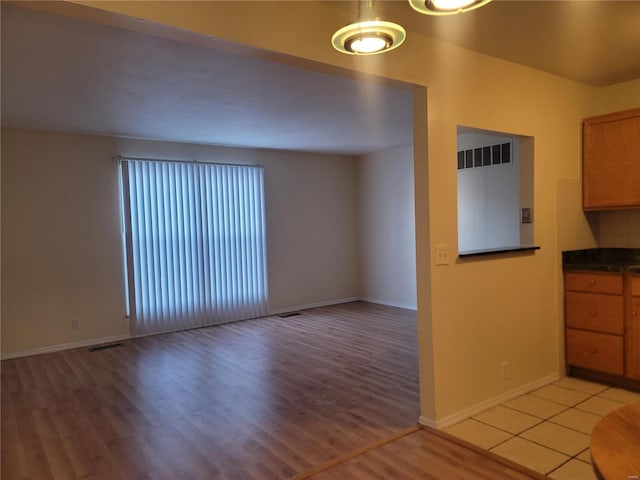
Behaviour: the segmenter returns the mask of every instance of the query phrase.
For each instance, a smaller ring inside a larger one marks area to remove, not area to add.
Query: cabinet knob
[[[631,312],[632,316],[636,316],[637,312],[638,311],[634,310]]]
[[[590,315],[593,316],[595,316],[597,312],[596,311],[595,309],[591,309],[590,311]]]
[[[590,285],[594,285],[596,282],[596,280],[592,279],[590,279],[589,282]]]
[[[594,354],[595,354],[597,350],[594,348],[590,348],[589,351],[589,353]]]

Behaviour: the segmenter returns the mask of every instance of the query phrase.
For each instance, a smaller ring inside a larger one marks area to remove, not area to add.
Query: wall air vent
[[[112,344],[106,344],[88,348],[88,352],[93,352],[108,349],[122,346],[122,344],[120,343],[114,343]]]
[[[471,149],[461,150],[457,152],[457,166],[458,170],[481,167],[501,165],[502,164],[508,164],[512,162],[512,145],[510,141],[505,143],[490,145]]]

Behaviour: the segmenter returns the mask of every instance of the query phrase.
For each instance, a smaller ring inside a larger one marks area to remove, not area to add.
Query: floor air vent
[[[299,316],[302,315],[298,312],[292,312],[288,313],[284,313],[278,316],[281,318],[287,318],[295,316]]]
[[[88,349],[89,352],[93,352],[122,346],[122,344],[120,343],[114,343],[112,344],[102,345],[89,348]]]

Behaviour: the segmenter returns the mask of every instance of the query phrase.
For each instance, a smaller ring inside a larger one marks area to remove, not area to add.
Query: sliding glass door
[[[261,316],[267,313],[268,301],[266,263],[263,168],[255,166],[122,159],[123,193],[123,207],[126,229],[126,259],[132,334],[138,335],[183,329]]]

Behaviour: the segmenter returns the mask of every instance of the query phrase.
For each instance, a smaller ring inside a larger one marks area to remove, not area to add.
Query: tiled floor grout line
[[[557,387],[572,391],[586,394],[590,396],[571,406],[564,405],[552,400],[533,395],[534,391],[529,394],[535,397],[543,399],[556,404],[565,406],[565,409],[540,422],[535,425],[528,428],[517,434],[518,437],[551,450],[568,457],[564,462],[544,474],[547,476],[558,470],[573,460],[588,464],[577,457],[587,450],[591,447],[588,447],[571,456],[563,452],[557,450],[550,446],[539,443],[534,440],[522,437],[520,435],[530,430],[543,423],[548,422],[562,427],[578,433],[585,434],[585,433],[564,425],[551,421],[551,419],[561,414],[570,410],[575,409],[588,413],[592,413],[577,408],[577,406],[597,396],[607,389],[591,394],[566,387],[558,386]]]
[[[575,459],[575,457],[571,457],[559,465],[549,471],[544,474],[545,476],[549,476],[550,475],[569,463],[570,462]],[[580,460],[578,459],[578,461],[582,461]]]
[[[568,458],[565,463],[573,459],[575,459],[582,462],[583,461],[577,458],[575,458],[579,455],[589,448],[589,447],[586,448],[573,455],[570,455],[564,452],[554,449],[554,448],[534,440],[522,437],[521,438],[518,434],[517,437],[527,441],[546,448],[562,455],[568,457]]]
[[[548,398],[536,396],[535,393],[538,389],[524,395],[530,395],[538,399],[553,403],[565,408],[547,418],[541,418],[531,413],[502,403],[498,405],[504,408],[523,414],[534,417],[539,421],[532,425],[517,433],[513,433],[488,422],[481,420],[475,416],[469,417],[473,420],[489,427],[502,431],[510,436],[487,449],[489,452],[493,450],[516,437],[547,449],[567,457],[564,461],[545,473],[545,476],[551,475],[573,460],[580,462],[586,465],[592,465],[578,457],[590,449],[590,445],[583,449],[572,455],[566,453],[558,450],[548,445],[529,438],[521,436],[547,422],[560,427],[582,435],[590,435],[582,431],[578,430],[570,426],[564,425],[552,419],[571,410],[576,410],[602,418],[602,415],[579,408],[580,405],[596,397],[607,400],[616,401],[600,395],[613,387],[608,386],[596,392],[587,392],[569,387],[550,383],[558,388],[587,395],[587,397],[572,405],[567,405]]]
[[[585,436],[590,437],[591,428],[617,404],[621,405],[628,403],[624,389],[577,379],[578,383],[572,383],[562,379],[516,397],[520,402],[511,399],[469,417],[469,428],[489,429],[483,435],[493,432],[493,438],[487,437],[483,442],[487,451],[509,458],[508,450],[515,447],[504,445],[516,439],[520,442],[527,442],[521,447],[541,449],[537,454],[556,455],[555,460],[547,460],[538,467],[541,474],[558,478],[567,478],[567,473],[586,468],[593,474],[593,467],[591,459],[586,457],[591,449],[588,439],[584,448]],[[556,430],[558,435],[567,435],[567,445],[555,435]],[[576,453],[570,454],[557,448],[563,448]],[[496,410],[487,416],[482,414]]]
[[[570,430],[577,433],[581,433],[586,435],[590,435],[583,431],[577,430],[576,429],[566,425],[552,421],[553,420],[549,419],[545,421],[547,421],[554,424]],[[570,408],[560,413],[563,413],[569,410],[574,410],[574,408]],[[582,412],[589,413],[582,410],[579,410]]]

